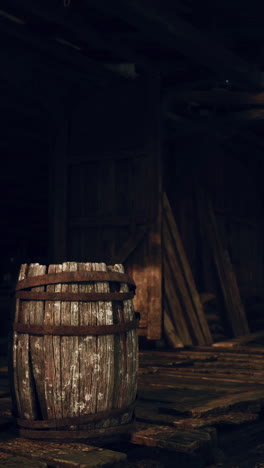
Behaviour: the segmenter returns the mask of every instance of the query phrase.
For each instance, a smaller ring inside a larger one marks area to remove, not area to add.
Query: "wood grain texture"
[[[0,450],[21,457],[26,457],[28,460],[28,467],[35,463],[36,468],[43,465],[38,465],[39,461],[50,466],[58,467],[81,468],[93,468],[107,466],[115,466],[120,462],[125,461],[127,457],[125,453],[118,452],[84,444],[72,443],[63,444],[61,443],[34,441],[30,441],[23,438],[15,438],[11,441],[0,442]]]
[[[31,346],[26,348],[27,360],[23,360],[25,349],[20,357],[20,347],[17,343],[21,335],[23,342],[29,337],[24,332],[15,337],[14,356],[14,374],[15,388],[19,417],[23,419],[43,420],[77,417],[103,412],[107,410],[129,406],[136,399],[138,363],[138,343],[136,330],[132,329],[116,335],[111,334],[87,336],[62,336],[50,335],[36,336],[30,335],[29,340]],[[132,299],[121,301],[78,301],[78,293],[88,292],[97,293],[110,293],[110,286],[121,293],[130,291],[127,283],[110,283],[106,281],[83,282],[55,284],[35,286],[33,290],[40,289],[49,292],[72,292],[77,294],[77,298],[71,301],[51,301],[27,300],[17,302],[16,317],[23,323],[51,325],[92,326],[104,326],[133,321],[135,317]],[[99,435],[104,434],[104,429],[129,423],[133,416],[133,408],[120,416],[110,417],[101,421],[82,424],[76,421],[71,426],[69,421],[67,430],[77,431],[84,430],[88,435],[90,430],[96,430]],[[124,268],[121,264],[108,267],[105,263],[86,263],[66,262],[60,265],[49,265],[48,273],[53,274],[74,271],[91,271],[106,272],[114,271],[124,274]],[[46,266],[34,264],[28,268],[29,276],[41,276],[46,270]],[[21,270],[21,279],[26,277],[27,264]],[[122,426],[121,432],[126,432]],[[29,387],[31,393],[27,394]]]
[[[226,315],[232,332],[235,337],[249,333],[248,323],[244,308],[241,299],[236,277],[233,267],[231,263],[229,253],[225,248],[220,234],[213,208],[209,200],[205,196],[201,189],[197,189],[197,203],[201,220],[201,227],[203,231],[211,250],[215,267],[217,272],[219,284],[221,289],[223,299],[225,306]]]
[[[188,260],[186,256],[180,235],[166,193],[163,193],[163,200],[164,217],[163,228],[163,232],[165,247],[168,253],[168,259],[172,264],[172,268],[177,274],[177,281],[179,284],[179,289],[182,293],[182,299],[185,303],[186,311],[192,327],[192,331],[198,343],[195,344],[207,343],[208,345],[212,343],[212,338],[199,296],[196,287]]]
[[[55,336],[43,336],[44,346],[44,352],[45,358],[43,362],[44,370],[44,378],[45,392],[43,398],[46,407],[43,411],[42,416],[49,419],[62,418],[62,400],[61,377],[62,358],[60,350],[61,346],[61,337]],[[61,301],[45,301],[44,325],[61,325]],[[48,292],[61,292],[62,284],[58,284],[54,285],[47,285],[46,290]],[[57,273],[62,272],[62,265],[49,265],[48,269],[48,273]]]
[[[28,334],[21,334],[18,336],[17,347],[17,380],[18,386],[19,404],[22,417],[26,419],[35,419],[37,416],[37,404],[36,397],[33,386],[33,378],[30,354],[30,339]],[[22,302],[21,305],[18,316],[18,320],[28,324],[30,323],[31,304],[27,302]],[[19,279],[23,279],[28,276],[36,276],[37,272],[38,264],[32,264],[30,265],[23,265],[20,272]]]
[[[44,386],[44,369],[43,362],[45,361],[44,346],[44,340],[43,336],[30,336],[29,340],[30,348],[29,352],[31,361],[33,376],[34,381],[36,386],[37,404],[40,406],[42,414],[46,414],[46,406],[44,402],[44,395],[45,391]],[[30,307],[29,312],[30,313],[29,322],[31,324],[35,324],[42,325],[44,318],[44,301],[37,301],[29,303]],[[46,273],[47,268],[46,265],[40,265],[36,264],[34,267],[34,276],[38,276]],[[36,287],[31,289],[34,291],[39,292],[44,291],[44,286]]]

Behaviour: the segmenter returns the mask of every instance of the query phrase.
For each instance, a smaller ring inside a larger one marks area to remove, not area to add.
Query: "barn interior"
[[[0,466],[53,467],[127,466],[131,467],[264,468],[263,421],[264,391],[264,226],[263,221],[264,199],[264,148],[263,131],[264,109],[263,77],[264,57],[263,6],[260,1],[216,0],[111,0],[0,0],[1,67],[0,72],[1,100],[0,150],[2,154],[1,189],[1,247],[0,296],[1,323],[0,336],[1,367],[0,374]],[[136,427],[130,440],[101,446],[75,443],[71,445],[14,439],[6,360],[14,304],[14,291],[21,263],[56,264],[70,262],[104,262],[108,265],[122,264],[137,286],[134,307],[139,314],[139,370]]]

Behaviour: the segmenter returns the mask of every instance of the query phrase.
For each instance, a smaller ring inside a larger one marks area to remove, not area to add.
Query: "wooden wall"
[[[152,339],[161,338],[161,261],[160,204],[161,200],[159,83],[157,79],[147,77],[108,88],[95,88],[83,94],[79,92],[72,98],[73,108],[62,124],[54,155],[54,165],[52,173],[52,197],[54,201],[51,225],[51,258],[55,261],[69,260],[114,263],[124,263],[128,273],[132,275],[137,285],[137,294],[135,300],[135,308],[141,313],[140,333]]]
[[[236,274],[241,295],[245,305],[249,321],[251,312],[249,305],[254,296],[264,297],[264,270],[263,215],[263,192],[260,169],[253,157],[242,160],[239,156],[223,148],[214,147],[213,154],[210,154],[204,142],[198,141],[191,142],[181,138],[176,144],[169,144],[166,153],[166,161],[164,165],[165,177],[165,186],[168,192],[192,269],[199,292],[206,292],[219,293],[212,259],[199,218],[199,212],[197,204],[197,189],[202,189],[212,203],[223,245],[228,250]]]

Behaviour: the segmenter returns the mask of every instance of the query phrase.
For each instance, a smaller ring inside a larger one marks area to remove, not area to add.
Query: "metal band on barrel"
[[[135,400],[131,405],[121,408],[117,408],[100,412],[93,414],[86,415],[66,418],[46,420],[29,420],[17,419],[17,423],[20,427],[34,429],[60,428],[74,425],[87,424],[104,420],[109,418],[113,418],[118,417],[126,413],[133,411],[135,407]]]
[[[36,301],[76,301],[74,302],[83,301],[91,302],[98,301],[120,301],[133,299],[134,295],[134,291],[120,293],[120,292],[93,293],[80,293],[58,292],[49,292],[21,291],[17,291],[15,297],[23,300]]]
[[[58,430],[35,430],[19,429],[19,436],[30,439],[58,439],[62,440],[67,439],[98,439],[102,437],[114,436],[124,434],[128,434],[132,432],[135,428],[133,421],[132,423],[100,429],[94,430],[72,430],[68,431]]]
[[[112,282],[125,283],[131,286],[132,289],[135,289],[135,284],[132,278],[125,274],[117,272],[85,271],[77,271],[73,272],[69,272],[53,273],[43,275],[28,277],[22,280],[18,281],[16,287],[16,291],[29,288],[53,284],[66,283],[91,282]]]
[[[94,335],[98,336],[103,335],[124,333],[137,328],[139,320],[137,319],[131,321],[117,324],[109,325],[82,326],[66,325],[39,325],[18,323],[14,323],[13,328],[15,332],[28,334],[35,335],[46,335],[69,336],[85,336]]]

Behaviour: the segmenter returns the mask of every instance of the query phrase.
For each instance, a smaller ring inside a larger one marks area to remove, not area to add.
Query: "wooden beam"
[[[85,53],[85,44],[90,48],[91,46],[96,49],[110,51],[115,54],[117,58],[136,63],[143,68],[156,74],[157,68],[150,58],[137,52],[126,45],[118,38],[108,34],[107,38],[98,32],[91,24],[87,24],[82,15],[75,9],[67,9],[53,1],[47,1],[44,3],[37,3],[32,0],[28,0],[26,7],[28,12],[47,21],[47,28],[50,24],[61,26],[69,33],[73,35],[73,42],[80,47],[79,55],[81,55],[82,49]],[[12,2],[8,2],[6,8],[9,12],[12,7],[15,8],[21,6],[21,0],[12,0]],[[85,54],[82,59],[84,67],[92,62]],[[95,69],[101,65],[94,62],[93,65]],[[105,73],[111,73],[105,66]],[[75,50],[75,57],[78,56]],[[70,48],[69,51],[74,55]],[[103,60],[101,66],[103,69]],[[27,32],[25,26],[24,30]]]
[[[155,43],[159,43],[168,47],[179,51],[191,59],[216,73],[219,79],[233,81],[254,89],[258,89],[263,86],[263,82],[261,72],[255,67],[236,55],[209,36],[197,29],[187,22],[176,16],[170,16],[162,7],[154,5],[152,0],[117,0],[110,2],[106,0],[89,0],[89,4],[93,4],[95,7],[100,8],[126,20],[142,30],[145,35],[151,36]]]
[[[53,75],[59,74],[64,81],[77,81],[83,83],[91,82],[102,85],[109,83],[109,81],[116,81],[116,75],[121,79],[120,75],[109,70],[103,66],[90,59],[82,53],[82,51],[68,46],[66,42],[60,41],[56,37],[47,35],[42,38],[38,35],[30,31],[27,24],[16,24],[0,17],[0,31],[7,35],[20,41],[19,45],[23,43],[38,53],[40,52],[44,54],[43,58],[46,63],[46,73],[48,64]],[[10,12],[10,4],[8,10]],[[39,56],[38,61],[39,64]]]

